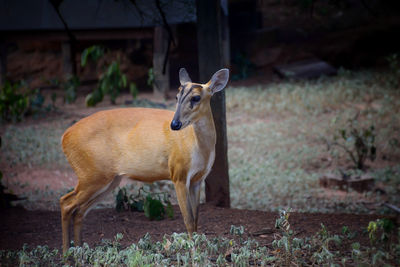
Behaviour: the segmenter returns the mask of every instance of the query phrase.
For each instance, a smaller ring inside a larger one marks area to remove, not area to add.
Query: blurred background
[[[118,59],[121,71],[143,91],[152,89],[148,82],[150,68],[157,73],[157,63],[169,65],[166,76],[168,87],[176,88],[178,84],[177,74],[180,67],[186,67],[194,80],[198,80],[198,46],[202,44],[197,35],[196,26],[197,18],[195,1],[131,1],[127,0],[105,1],[47,1],[10,1],[2,0],[0,4],[1,62],[2,77],[6,76],[12,80],[25,80],[32,87],[47,88],[52,81],[65,79],[69,75],[76,75],[83,85],[94,83],[99,75],[94,66],[82,67],[80,60],[85,49],[94,45],[103,47],[104,60]],[[228,17],[228,23],[221,26],[230,33],[229,48],[229,63],[234,81],[250,78],[269,81],[276,66],[306,60],[325,61],[334,68],[358,69],[368,67],[382,67],[387,66],[386,56],[398,52],[399,42],[395,37],[399,35],[399,5],[397,1],[345,0],[246,0],[223,1]],[[212,4],[209,8],[215,8]],[[166,57],[167,63],[163,62]]]

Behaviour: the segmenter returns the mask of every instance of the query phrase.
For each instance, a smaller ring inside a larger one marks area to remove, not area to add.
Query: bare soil
[[[173,219],[166,219],[159,221],[151,221],[141,212],[118,212],[113,209],[95,209],[87,215],[83,229],[83,240],[91,246],[99,244],[102,239],[112,239],[118,233],[122,233],[124,237],[121,242],[123,246],[127,246],[137,241],[148,232],[154,241],[160,241],[165,234],[171,234],[175,232],[186,232],[185,227],[178,206],[174,206],[175,215]],[[42,210],[30,211],[20,208],[12,208],[1,211],[0,233],[2,237],[0,241],[0,249],[14,250],[21,249],[24,243],[32,247],[39,245],[47,245],[51,248],[60,248],[62,243],[61,238],[60,212]],[[207,204],[200,206],[199,233],[204,233],[207,237],[222,236],[233,238],[229,235],[230,225],[240,226],[245,226],[245,237],[254,237],[261,245],[270,247],[275,235],[279,233],[274,227],[278,213],[269,212],[221,208]],[[367,235],[362,233],[369,221],[374,220],[380,217],[376,215],[328,214],[318,214],[292,213],[289,220],[296,236],[301,237],[314,235],[321,227],[322,222],[331,233],[340,233],[343,226],[348,226],[351,231],[358,231],[358,234],[354,240],[365,244],[369,241]]]

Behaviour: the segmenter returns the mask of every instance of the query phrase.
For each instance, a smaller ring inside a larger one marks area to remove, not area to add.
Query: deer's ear
[[[227,69],[221,69],[214,74],[211,79],[208,83],[212,94],[213,94],[220,91],[225,88],[229,79],[229,70]]]
[[[191,83],[192,82],[185,68],[181,68],[179,71],[179,77],[181,85],[183,85],[189,82]]]

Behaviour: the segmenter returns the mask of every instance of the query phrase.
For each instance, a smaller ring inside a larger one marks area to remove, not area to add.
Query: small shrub
[[[369,237],[371,244],[375,245],[378,243],[386,243],[390,240],[390,236],[392,232],[394,229],[394,224],[392,220],[385,218],[381,219],[378,219],[374,221],[369,222],[367,229]]]
[[[358,126],[357,115],[355,118],[348,121],[346,128],[342,128],[338,130],[338,134],[334,135],[333,141],[327,141],[329,151],[333,146],[343,149],[349,157],[354,164],[357,169],[362,170],[365,168],[365,163],[367,159],[374,161],[376,157],[376,146],[375,142],[376,136],[375,131],[375,127],[372,125],[368,127],[362,127]]]
[[[94,106],[103,100],[104,95],[110,95],[111,103],[114,104],[117,97],[122,89],[127,87],[127,79],[126,75],[122,73],[120,69],[119,62],[113,61],[107,68],[107,69],[100,77],[98,85],[94,92],[89,94],[86,98],[86,102],[87,106]]]
[[[83,50],[81,57],[81,66],[83,67],[87,65],[88,61],[89,60],[90,60],[94,63],[97,63],[99,59],[103,57],[105,52],[105,51],[104,47],[97,45],[93,45]]]
[[[22,120],[24,116],[35,114],[42,111],[48,111],[52,109],[52,105],[50,105],[44,109],[43,107],[45,100],[45,98],[39,89],[32,90],[28,88],[26,84],[22,81],[13,83],[7,80],[0,89],[0,122],[18,122]]]
[[[132,96],[133,99],[136,99],[138,94],[138,89],[135,83],[131,82],[133,83],[130,83],[130,92]]]
[[[114,60],[108,63],[106,61],[102,61],[101,65],[97,67],[101,69],[100,73],[101,72],[97,86],[92,93],[88,94],[85,101],[87,106],[91,107],[96,105],[102,101],[105,95],[109,95],[112,104],[114,104],[121,90],[128,87],[128,80],[126,75],[121,71],[120,66],[119,60]],[[100,46],[95,45],[85,49],[82,54],[81,59],[81,64],[83,67],[86,66],[89,59],[93,62],[97,64],[100,60],[104,56],[106,52],[104,48]],[[135,98],[137,95],[137,88],[135,83],[129,83],[129,88],[131,95]]]
[[[153,68],[149,68],[148,73],[147,85],[151,87],[153,86],[155,79],[154,72]]]
[[[116,196],[116,209],[118,212],[127,210],[134,211],[140,211],[140,212],[144,211],[143,207],[144,205],[144,201],[141,197],[140,192],[140,190],[138,196],[128,195],[126,188],[124,187],[125,188],[120,188]]]
[[[277,256],[278,264],[282,264],[288,266],[294,261],[296,256],[298,253],[298,249],[299,247],[295,245],[302,243],[295,241],[294,232],[289,228],[291,227],[289,221],[290,214],[290,210],[286,211],[287,210],[280,210],[278,219],[276,219],[275,228],[281,231],[280,239],[275,239],[272,243],[273,248],[277,249]]]
[[[120,188],[116,196],[116,210],[119,211],[129,210],[132,211],[144,211],[146,217],[147,217],[151,220],[161,220],[165,218],[165,214],[169,218],[173,218],[174,215],[173,208],[166,193],[154,193],[146,192],[142,187],[136,196],[128,195],[126,188]]]
[[[29,94],[23,91],[24,87],[24,82],[11,83],[10,81],[6,81],[1,87],[0,94],[0,111],[1,121],[11,121],[13,122],[20,121],[27,112],[29,108]]]

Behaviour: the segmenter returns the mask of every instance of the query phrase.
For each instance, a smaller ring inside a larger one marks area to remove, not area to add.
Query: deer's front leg
[[[192,213],[194,217],[194,232],[197,232],[198,222],[199,208],[200,198],[201,180],[190,185],[189,191],[190,195],[192,211]]]
[[[174,184],[177,196],[178,202],[182,215],[184,219],[184,222],[188,232],[189,236],[192,236],[192,234],[195,230],[195,221],[192,210],[191,199],[190,194],[185,182],[177,181]]]

